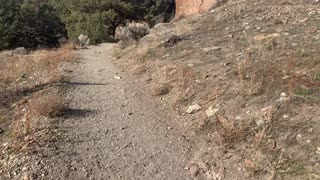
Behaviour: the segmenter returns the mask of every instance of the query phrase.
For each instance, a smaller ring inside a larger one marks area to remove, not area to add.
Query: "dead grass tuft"
[[[65,105],[64,100],[62,96],[54,93],[49,93],[47,94],[43,94],[37,97],[34,97],[29,103],[30,113],[35,117],[41,117],[39,116],[49,117],[51,118],[57,116],[59,112],[61,112],[65,107]]]
[[[120,45],[115,45],[112,50],[112,53],[111,54],[113,58],[119,59],[121,56],[122,52],[121,48],[122,49]]]
[[[63,97],[59,93],[58,87],[53,86],[63,79],[61,68],[63,63],[74,59],[73,53],[73,49],[71,45],[65,45],[64,47],[52,50],[50,49],[36,51],[26,55],[18,56],[4,56],[0,61],[0,97],[1,101],[0,108],[0,112],[6,112],[6,122],[4,122],[5,134],[11,135],[9,141],[15,151],[22,150],[26,145],[30,143],[32,138],[32,143],[38,142],[39,139],[34,136],[40,131],[39,126],[44,117],[55,117],[65,106]],[[43,137],[43,135],[39,135],[39,137]]]
[[[226,117],[219,115],[218,117],[217,115],[218,124],[223,128],[221,128],[218,130],[222,137],[222,143],[226,145],[227,147],[231,147],[237,144],[242,142],[248,138],[250,134],[250,130],[252,127],[252,123],[248,122],[246,124],[239,122],[235,122],[235,121],[231,119],[227,119]]]

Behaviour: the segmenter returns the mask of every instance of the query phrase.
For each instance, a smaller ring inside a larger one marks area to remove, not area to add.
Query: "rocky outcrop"
[[[219,0],[176,0],[176,18],[177,18],[194,14],[202,13],[206,12],[212,8],[213,8],[219,4]]]

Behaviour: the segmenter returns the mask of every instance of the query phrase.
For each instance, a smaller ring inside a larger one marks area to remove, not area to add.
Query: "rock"
[[[188,170],[190,171],[190,175],[193,177],[197,176],[198,172],[199,174],[199,168],[197,166],[193,166]]]
[[[172,87],[170,85],[164,84],[166,85],[163,85],[154,89],[153,95],[156,96],[160,96],[164,95],[169,94],[170,91]]]
[[[215,108],[212,106],[211,106],[206,110],[206,114],[208,118],[211,117],[213,117],[219,110],[219,108]]]
[[[289,117],[289,115],[283,115],[284,120],[285,119],[288,119]]]
[[[308,21],[308,18],[305,18],[299,21],[301,23]]]
[[[81,34],[78,38],[80,46],[80,48],[87,48],[88,45],[89,47],[90,41],[90,40],[88,36]]]
[[[191,0],[176,0],[176,9],[175,18],[180,18],[184,16],[187,16],[201,13],[210,12],[208,11],[212,12],[212,9],[216,8],[224,3],[225,3],[225,1],[217,0],[203,0],[199,1]]]
[[[192,114],[198,111],[202,108],[199,104],[194,104],[196,105],[192,105],[188,107],[187,112],[188,114]]]
[[[283,102],[291,100],[290,99],[287,95],[287,94],[283,92],[280,94],[280,98],[275,102]]]
[[[280,97],[287,97],[287,94],[283,92],[280,94]]]
[[[261,127],[264,123],[265,122],[261,119],[260,119],[256,121],[255,122],[258,127]]]
[[[27,50],[23,47],[19,47],[17,48],[12,51],[12,54],[18,54],[23,55],[27,54]]]
[[[123,78],[119,76],[114,76],[115,79],[120,80]]]
[[[4,133],[4,131],[1,127],[0,130],[0,134]]]
[[[302,135],[301,134],[297,134],[296,138],[302,138]]]
[[[220,50],[223,48],[219,46],[214,46],[212,47],[204,48],[202,49],[203,51],[208,53],[208,52]]]

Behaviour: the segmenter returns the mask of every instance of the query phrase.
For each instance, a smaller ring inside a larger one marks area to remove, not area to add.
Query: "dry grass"
[[[122,49],[119,44],[117,45],[115,45],[112,50],[112,54],[111,54],[113,58],[119,59],[121,56],[122,50],[120,49]]]
[[[253,179],[261,179],[266,170],[256,166],[255,158],[248,158],[252,154],[259,151],[268,156],[268,160],[263,160],[265,167],[269,168],[270,179],[292,179],[293,175],[287,172],[288,167],[292,166],[290,171],[294,172],[298,166],[306,166],[315,156],[317,143],[319,139],[319,123],[320,83],[319,44],[318,40],[319,32],[308,32],[308,28],[319,29],[319,24],[314,24],[314,19],[319,19],[320,15],[315,13],[317,7],[302,1],[289,0],[287,6],[273,6],[271,2],[251,0],[219,9],[214,13],[206,15],[200,18],[190,18],[171,25],[167,28],[152,31],[139,46],[123,56],[119,61],[140,64],[141,54],[145,54],[144,63],[147,70],[145,77],[152,77],[153,81],[147,83],[151,87],[156,86],[160,82],[169,82],[173,89],[165,101],[169,103],[173,101],[173,107],[184,120],[177,122],[188,130],[202,128],[199,134],[206,138],[210,133],[219,134],[219,138],[208,138],[208,142],[215,142],[211,144],[226,144],[232,152],[239,152],[243,158],[252,160],[245,163],[248,170],[258,173]],[[187,35],[188,39],[164,48],[161,44],[171,37],[170,29],[176,35]],[[206,107],[217,105],[219,118],[211,117],[202,121]],[[193,115],[185,114],[185,110],[191,103],[199,103],[204,109]],[[239,167],[226,167],[231,173],[224,179],[235,179],[230,174],[238,174],[233,170]],[[278,163],[287,158],[296,163]],[[238,164],[233,160],[222,159],[228,164]],[[220,46],[218,50],[206,51],[214,46]],[[149,56],[149,51],[156,52]],[[190,32],[187,27],[193,27]],[[300,170],[301,175],[306,173]],[[164,71],[168,69],[167,76]]]
[[[61,71],[61,67],[62,63],[69,61],[73,59],[73,50],[72,45],[67,45],[63,47],[55,50],[44,50],[36,51],[26,55],[20,56],[4,56],[3,61],[0,61],[0,97],[3,104],[0,104],[0,110],[7,112],[1,116],[7,116],[6,124],[10,126],[5,127],[6,134],[11,135],[11,142],[14,149],[19,150],[28,142],[27,137],[32,139],[35,133],[37,133],[39,124],[43,117],[55,117],[64,107],[64,99],[59,93],[58,89],[54,85],[60,82],[63,78]]]
[[[65,107],[64,99],[60,92],[61,92],[60,86],[56,86],[63,80],[62,69],[63,63],[74,59],[72,43],[59,49],[51,50],[52,49],[36,51],[26,55],[14,56],[0,54],[0,128],[5,132],[0,134],[1,142],[0,151],[3,153],[0,156],[0,176],[8,172],[12,171],[12,166],[15,166],[16,159],[5,159],[12,156],[22,157],[31,152],[36,154],[50,143],[54,141],[57,135],[54,127],[50,118],[57,116],[60,111]],[[3,143],[7,145],[2,146]]]
[[[0,87],[4,88],[5,87],[16,86],[23,81],[28,84],[38,84],[46,82],[47,83],[55,80],[59,74],[59,66],[61,62],[65,62],[71,59],[73,55],[71,50],[70,45],[69,45],[57,50],[45,50],[37,51],[33,53],[20,57],[16,56],[8,57],[3,57],[4,60],[0,61],[0,69],[1,67],[0,76]]]
[[[29,103],[30,113],[31,113],[33,117],[42,117],[40,116],[49,117],[53,117],[57,116],[59,112],[60,112],[64,109],[65,105],[63,97],[61,95],[54,93],[50,92],[48,93],[43,93],[38,96],[39,97],[34,97]]]

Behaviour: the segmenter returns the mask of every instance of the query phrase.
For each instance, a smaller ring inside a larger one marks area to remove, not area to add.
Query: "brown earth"
[[[135,46],[129,47],[120,53],[121,58],[117,60],[118,64],[132,72],[146,87],[157,99],[176,111],[180,118],[176,120],[181,128],[194,139],[196,139],[198,151],[195,156],[197,167],[200,172],[197,177],[203,176],[210,179],[319,179],[320,155],[320,118],[320,62],[319,58],[320,46],[320,23],[320,5],[317,1],[307,0],[261,1],[253,0],[239,1],[233,0],[205,15],[196,15],[171,24],[159,24]],[[170,91],[161,95],[155,93],[164,86],[170,87]],[[190,114],[186,111],[198,106],[202,107]]]
[[[115,47],[112,54],[120,58],[115,60],[110,57],[113,45],[105,44],[78,51],[79,60],[68,65],[65,70],[68,77],[61,86],[68,87],[67,96],[70,104],[55,118],[42,118],[37,122],[41,125],[33,131],[32,137],[28,136],[22,139],[36,145],[17,153],[12,153],[12,148],[6,143],[1,143],[1,179],[200,179],[268,179],[320,179],[320,157],[320,63],[319,58],[320,20],[320,4],[314,0],[284,0],[280,1],[232,0],[207,14],[194,16],[169,24],[159,24],[138,44],[121,51]],[[113,63],[130,72],[134,78],[116,67]],[[3,167],[10,168],[4,172]]]
[[[66,97],[69,102],[67,107],[56,118],[42,120],[48,125],[44,128],[51,138],[31,151],[17,154],[10,154],[9,158],[0,161],[11,169],[3,175],[0,179],[151,179],[190,179],[189,171],[185,169],[193,151],[193,143],[177,129],[174,122],[175,114],[171,111],[166,109],[163,105],[154,103],[149,96],[144,95],[143,91],[130,76],[120,70],[113,65],[111,55],[113,44],[102,44],[98,46],[92,46],[87,50],[81,50],[77,51],[78,60],[69,65],[64,69],[68,80],[63,85],[69,88]],[[47,135],[42,133],[42,137]]]
[[[0,119],[0,173],[1,179],[8,177],[15,177],[9,174],[17,175],[22,166],[27,163],[29,154],[36,154],[43,147],[50,146],[50,143],[55,137],[48,119],[50,117],[56,116],[58,112],[65,108],[64,101],[60,87],[63,78],[60,65],[73,59],[74,57],[70,46],[65,46],[55,50],[41,50],[26,54],[11,54],[9,51],[5,52],[0,52]]]

